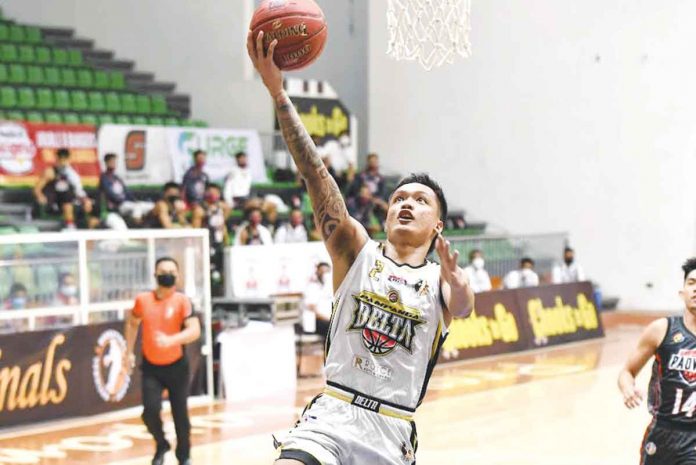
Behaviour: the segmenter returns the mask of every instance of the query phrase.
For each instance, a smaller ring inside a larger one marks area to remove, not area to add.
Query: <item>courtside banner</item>
[[[0,184],[4,187],[33,187],[47,166],[55,165],[57,149],[66,148],[71,151],[71,164],[80,175],[83,186],[92,187],[97,185],[100,171],[97,156],[97,140],[95,128],[89,125],[71,125],[7,122],[0,122]]]
[[[236,165],[235,155],[240,152],[246,153],[253,183],[264,183],[268,182],[264,164],[264,160],[259,133],[253,130],[232,129],[166,128],[166,132],[168,152],[172,158],[174,178],[177,182],[181,181],[187,169],[193,165],[193,152],[200,149],[207,153],[207,158],[205,170],[212,182],[221,183]]]
[[[165,183],[174,180],[173,161],[168,152],[166,127],[114,125],[102,125],[99,130],[99,160],[103,168],[103,156],[109,152],[118,155],[116,172],[128,186],[155,186],[160,187]]]
[[[450,333],[443,347],[440,362],[466,359],[531,349],[603,336],[603,330],[599,316],[593,300],[593,290],[590,282],[583,282],[510,290],[485,292],[476,295],[475,310],[469,318],[453,320],[449,328]]]
[[[130,376],[126,370],[125,352],[126,344],[123,334],[123,322],[114,322],[85,326],[79,326],[57,330],[38,331],[0,336],[0,423],[3,428],[14,425],[101,413],[139,405],[141,401],[139,369],[135,368]],[[200,350],[187,350],[192,374],[200,364]]]

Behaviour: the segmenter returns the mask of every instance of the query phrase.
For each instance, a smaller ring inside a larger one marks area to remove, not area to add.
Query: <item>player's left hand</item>
[[[449,284],[453,287],[465,287],[469,285],[466,275],[463,269],[458,266],[459,251],[457,250],[451,251],[451,244],[439,233],[436,242],[436,250],[440,258],[441,272],[441,279]]]
[[[155,340],[156,344],[160,347],[166,348],[171,346],[175,343],[174,342],[171,336],[169,336],[162,332],[157,332],[155,336]]]

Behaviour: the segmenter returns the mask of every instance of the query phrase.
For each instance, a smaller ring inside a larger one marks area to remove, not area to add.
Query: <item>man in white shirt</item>
[[[300,243],[307,242],[308,238],[307,231],[303,223],[304,218],[301,210],[297,209],[293,209],[290,214],[289,222],[285,223],[278,228],[275,234],[275,243],[279,244],[282,243]]]
[[[251,172],[248,166],[247,153],[240,152],[235,155],[237,166],[233,168],[225,179],[223,191],[223,197],[226,203],[234,208],[243,208],[246,201],[250,195],[252,180]]]
[[[325,262],[321,262],[317,264],[315,273],[310,280],[305,290],[304,295],[305,310],[303,316],[303,331],[319,334],[325,338],[328,332],[332,309],[333,297],[333,291],[331,271],[331,266]]]
[[[586,277],[583,268],[574,261],[574,250],[569,247],[565,247],[564,251],[563,262],[562,264],[556,264],[553,269],[552,274],[552,282],[555,284],[559,284],[585,281]]]
[[[539,285],[539,277],[533,269],[534,267],[534,261],[528,257],[523,257],[520,262],[520,269],[511,271],[504,277],[504,287],[507,289],[512,289],[528,287],[534,287]]]
[[[257,207],[247,210],[247,220],[238,227],[234,242],[234,246],[243,245],[267,245],[273,243],[273,239],[269,230],[262,224],[263,216],[260,208]]]
[[[491,281],[488,272],[484,269],[485,261],[481,250],[477,249],[473,249],[469,254],[469,265],[464,270],[469,280],[469,284],[472,290],[476,293],[488,291],[492,289]]]

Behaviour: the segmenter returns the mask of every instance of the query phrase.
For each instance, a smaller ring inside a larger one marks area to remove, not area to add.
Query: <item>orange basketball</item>
[[[264,31],[264,50],[274,39],[278,40],[273,59],[281,70],[292,70],[302,68],[314,62],[320,55],[325,45],[327,37],[327,26],[323,12],[313,0],[264,0],[254,13],[251,21],[250,28],[255,39],[260,31]]]

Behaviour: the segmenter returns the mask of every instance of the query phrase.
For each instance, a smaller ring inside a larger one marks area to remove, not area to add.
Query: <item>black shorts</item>
[[[696,429],[688,430],[659,422],[653,422],[647,429],[641,449],[641,458],[640,465],[696,465]]]

